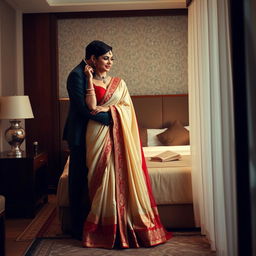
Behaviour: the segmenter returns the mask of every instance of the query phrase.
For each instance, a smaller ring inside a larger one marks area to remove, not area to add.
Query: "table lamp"
[[[21,157],[23,151],[19,148],[25,138],[25,131],[20,125],[20,119],[25,119],[34,118],[30,102],[28,96],[0,96],[0,119],[10,119],[11,126],[5,132],[5,137],[7,141],[11,146],[11,150],[7,154],[14,157]]]

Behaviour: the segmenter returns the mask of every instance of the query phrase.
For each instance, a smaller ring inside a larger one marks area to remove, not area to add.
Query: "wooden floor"
[[[23,256],[27,249],[33,241],[16,241],[16,239],[24,230],[32,220],[33,219],[6,219],[6,256]],[[56,196],[54,195],[49,195],[49,201],[56,201]]]
[[[23,256],[27,248],[28,248],[32,241],[15,241],[17,237],[26,227],[32,220],[33,219],[6,219],[6,256]]]

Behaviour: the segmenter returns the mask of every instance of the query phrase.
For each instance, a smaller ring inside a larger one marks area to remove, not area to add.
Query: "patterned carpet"
[[[171,240],[164,244],[149,248],[129,249],[112,249],[84,248],[81,247],[81,242],[79,241],[68,238],[64,239],[64,238],[55,239],[57,238],[40,238],[36,239],[30,248],[25,255],[26,256],[83,256],[143,256],[141,255],[148,256],[206,256],[210,255],[212,256],[216,256],[216,253],[212,252],[211,251],[208,243],[204,236],[196,235],[192,236],[176,235]]]
[[[205,237],[200,235],[200,232],[196,231],[192,232],[173,232],[173,237],[171,240],[164,244],[149,248],[129,249],[100,249],[96,248],[94,249],[84,248],[81,246],[81,242],[73,239],[69,236],[62,233],[61,230],[56,207],[56,204],[50,204],[52,203],[46,205],[31,223],[17,239],[18,241],[31,240],[35,239],[24,256],[111,256],[133,256],[131,255],[140,256],[206,256],[210,255],[215,256],[217,253],[211,252],[208,241]]]

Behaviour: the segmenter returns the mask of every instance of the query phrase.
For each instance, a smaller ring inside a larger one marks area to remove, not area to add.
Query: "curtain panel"
[[[189,5],[188,18],[188,74],[190,126],[190,135],[192,158],[192,178],[194,209],[196,225],[201,228],[201,232],[206,235],[211,245],[212,250],[216,250],[219,256],[230,255],[237,255],[236,243],[237,239],[236,217],[235,162],[235,149],[233,106],[232,77],[231,69],[229,15],[229,11],[228,0],[195,0]]]

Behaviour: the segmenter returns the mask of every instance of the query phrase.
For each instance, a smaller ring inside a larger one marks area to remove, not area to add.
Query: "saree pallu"
[[[83,247],[95,247],[112,248],[116,246],[123,248],[136,247],[148,247],[163,243],[171,238],[171,234],[166,231],[161,223],[155,201],[152,192],[148,173],[140,141],[135,113],[131,99],[124,81],[118,78],[112,78],[104,96],[99,105],[106,106],[110,106],[110,110],[113,118],[113,125],[109,126],[105,126],[97,122],[90,120],[87,127],[86,138],[87,153],[86,158],[86,162],[88,169],[88,183],[91,202],[91,210],[84,224],[83,233]]]

